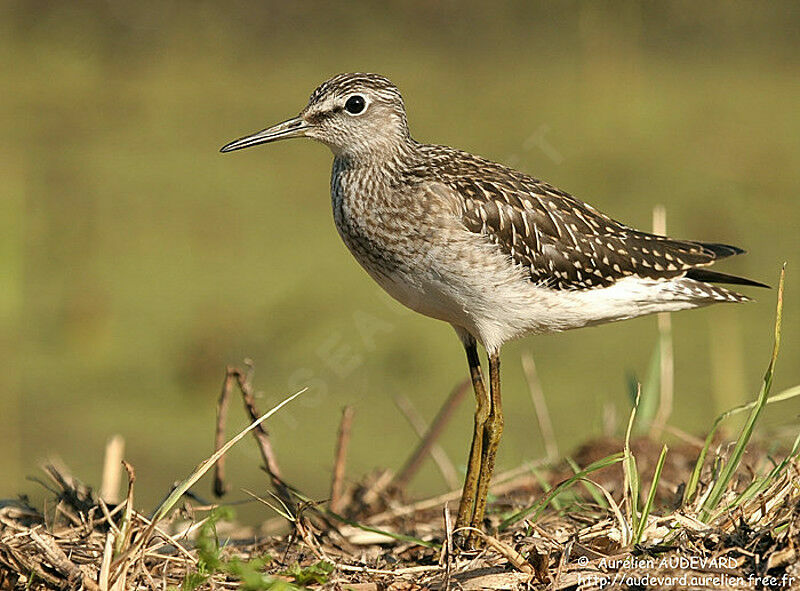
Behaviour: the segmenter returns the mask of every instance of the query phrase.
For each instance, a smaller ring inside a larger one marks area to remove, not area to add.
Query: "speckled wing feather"
[[[472,155],[440,146],[430,146],[431,158],[437,165],[437,176],[463,198],[463,221],[468,230],[485,235],[507,252],[514,262],[528,270],[533,282],[556,289],[578,290],[609,286],[627,276],[654,279],[669,279],[691,274],[693,270],[710,265],[717,259],[741,253],[741,249],[727,245],[676,240],[636,230],[614,220],[563,191],[516,171]]]

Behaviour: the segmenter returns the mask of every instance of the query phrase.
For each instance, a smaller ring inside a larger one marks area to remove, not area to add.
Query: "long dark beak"
[[[224,153],[256,145],[294,137],[303,137],[308,129],[311,127],[302,117],[298,116],[251,135],[246,136],[231,142],[222,147],[220,151]]]

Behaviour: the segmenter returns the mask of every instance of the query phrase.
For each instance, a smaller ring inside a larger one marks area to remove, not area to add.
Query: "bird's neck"
[[[396,175],[411,166],[418,158],[418,144],[411,138],[407,136],[403,138],[383,141],[374,138],[369,143],[344,150],[334,150],[334,170],[360,172],[375,174],[385,173],[391,175]]]
[[[337,225],[348,223],[356,225],[367,220],[373,210],[382,211],[387,207],[395,207],[395,201],[403,196],[403,192],[395,190],[401,179],[405,178],[407,171],[414,167],[420,157],[418,144],[409,138],[408,142],[392,144],[391,149],[360,152],[341,151],[335,154],[332,171],[331,184],[331,192]]]

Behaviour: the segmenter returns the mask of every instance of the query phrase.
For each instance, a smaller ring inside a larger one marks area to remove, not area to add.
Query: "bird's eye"
[[[352,115],[356,115],[361,114],[365,110],[366,106],[366,101],[364,97],[360,95],[351,95],[347,100],[345,104],[345,110]]]

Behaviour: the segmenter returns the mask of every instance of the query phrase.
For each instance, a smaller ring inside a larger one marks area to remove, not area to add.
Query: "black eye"
[[[348,113],[355,115],[359,114],[363,112],[366,106],[366,101],[364,97],[360,95],[351,95],[347,100],[345,104],[345,108]]]

